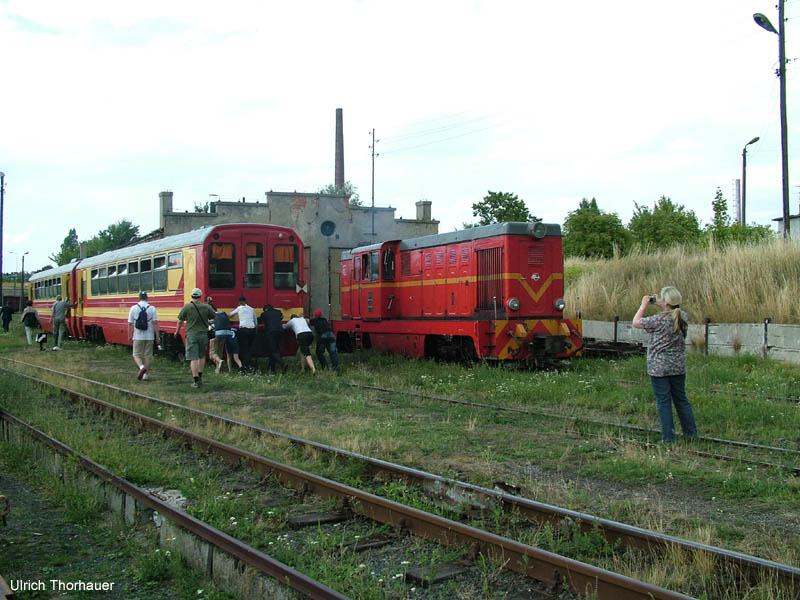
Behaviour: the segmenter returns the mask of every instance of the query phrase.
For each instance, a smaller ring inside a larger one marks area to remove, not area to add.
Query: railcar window
[[[273,252],[273,261],[274,285],[275,289],[293,289],[297,284],[299,273],[299,262],[297,248],[295,245],[275,245]]]
[[[113,294],[117,293],[117,276],[116,265],[112,265],[107,267],[108,279],[108,293]]]
[[[354,259],[353,266],[353,281],[360,281],[361,265],[361,257],[357,255]]]
[[[166,256],[163,255],[153,257],[153,287],[154,291],[166,291],[167,287],[167,279]]]
[[[380,265],[379,258],[379,251],[373,251],[370,256],[370,280],[379,280],[379,269]]]
[[[264,277],[263,244],[254,242],[248,242],[245,247],[246,253],[246,272],[245,287],[250,288],[259,288],[263,287]]]
[[[395,272],[395,261],[394,252],[388,249],[383,252],[383,279],[389,281],[394,280]]]
[[[128,291],[138,293],[140,290],[139,263],[138,261],[130,261],[128,264]]]
[[[99,279],[99,294],[103,295],[108,293],[107,267],[99,267],[98,281]]]
[[[127,263],[122,263],[117,265],[117,271],[118,289],[119,293],[128,293],[128,280],[127,273],[128,267]]]
[[[99,294],[99,269],[93,268],[91,271],[91,293],[94,297]]]
[[[235,251],[234,244],[230,243],[225,243],[215,242],[210,244],[209,259],[209,287],[215,289],[233,289],[235,285]]]
[[[173,252],[168,255],[168,269],[178,268],[182,268],[182,252]]]
[[[140,291],[149,292],[153,290],[153,283],[152,260],[149,256],[145,258],[141,258],[139,262],[140,266]]]

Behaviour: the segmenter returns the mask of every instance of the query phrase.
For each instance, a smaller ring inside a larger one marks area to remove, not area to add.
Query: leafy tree
[[[532,222],[541,220],[530,213],[524,201],[518,198],[516,194],[489,191],[482,201],[472,205],[473,215],[479,217],[478,225],[488,225],[493,223],[512,222]]]
[[[614,255],[615,249],[624,252],[630,246],[631,236],[616,213],[606,213],[599,209],[595,197],[590,202],[585,198],[580,201],[579,208],[569,213],[563,227],[564,237],[563,242],[564,254],[568,256],[579,256],[587,258],[594,258],[599,257],[608,258]]]
[[[338,187],[334,184],[329,184],[320,188],[317,193],[331,195],[348,197],[350,205],[355,206],[363,206],[363,205],[358,193],[356,192],[357,188],[350,181],[346,181],[343,187]]]
[[[206,201],[205,203],[201,204],[197,202],[194,203],[194,213],[210,213],[210,202]]]
[[[88,256],[93,256],[114,249],[124,246],[137,239],[139,231],[139,226],[126,219],[124,219],[110,225],[106,229],[102,230],[88,241]]]
[[[59,266],[69,263],[72,260],[79,257],[79,245],[77,233],[75,228],[71,228],[62,243],[59,252],[49,256],[49,259],[54,262]]]
[[[654,204],[652,211],[648,208],[634,203],[635,209],[634,214],[628,226],[634,242],[639,243],[642,247],[663,248],[678,244],[697,244],[701,236],[699,222],[694,212],[672,202],[670,198],[663,196]]]
[[[722,194],[721,189],[717,187],[712,206],[714,215],[712,221],[705,229],[705,242],[713,241],[716,245],[724,245],[731,242],[748,243],[756,243],[767,239],[774,234],[769,226],[750,225],[734,223],[728,213],[727,201]]]

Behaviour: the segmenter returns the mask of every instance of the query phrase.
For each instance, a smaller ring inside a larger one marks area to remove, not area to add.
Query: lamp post
[[[743,147],[742,158],[742,185],[741,208],[741,225],[746,225],[745,209],[746,205],[746,160],[747,146],[748,146],[760,140],[758,136],[752,139]]]
[[[3,268],[2,264],[3,248],[3,213],[4,191],[4,183],[5,173],[0,172],[0,305],[3,305],[3,289],[2,280]]]
[[[781,129],[782,175],[782,196],[783,206],[784,240],[788,241],[790,237],[789,208],[789,184],[788,161],[788,142],[786,108],[786,82],[785,35],[784,0],[779,0],[778,4],[779,14],[779,27],[777,31],[766,16],[761,13],[755,13],[753,17],[756,23],[765,30],[778,35],[779,45],[779,65],[777,73],[780,80],[780,107]]]
[[[19,303],[18,308],[21,312],[23,310],[24,296],[25,295],[24,288],[25,279],[24,274],[24,268],[25,256],[30,252],[26,251],[21,256],[20,292],[19,297]]]

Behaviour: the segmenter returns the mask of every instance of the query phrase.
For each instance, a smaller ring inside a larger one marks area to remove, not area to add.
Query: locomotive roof
[[[530,222],[505,222],[469,228],[457,231],[420,237],[401,241],[399,246],[400,250],[418,249],[472,241],[480,239],[504,235],[532,235],[534,223]],[[373,245],[359,247],[342,253],[342,260],[348,260],[354,253],[380,249],[383,244],[371,244]],[[545,236],[556,236],[561,237],[561,226],[557,224],[543,224],[546,228]]]

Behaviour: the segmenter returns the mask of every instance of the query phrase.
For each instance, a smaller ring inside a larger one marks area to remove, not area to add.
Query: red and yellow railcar
[[[556,361],[580,355],[582,346],[581,321],[564,318],[562,237],[560,225],[539,223],[501,223],[453,232],[356,248],[342,254],[340,284],[342,318],[333,324],[341,350],[371,347],[382,351],[410,356],[523,362],[532,367],[541,367]]]
[[[238,305],[238,298],[243,295],[256,310],[269,302],[288,315],[303,311],[307,300],[302,241],[292,229],[280,226],[251,224],[228,224],[201,228],[189,232],[125,247],[31,275],[27,296],[33,300],[45,330],[52,331],[52,305],[59,294],[76,306],[70,312],[67,324],[71,337],[129,345],[127,320],[130,307],[137,302],[139,291],[147,291],[150,304],[156,306],[163,344],[167,350],[178,352],[183,349],[183,340],[175,336],[178,312],[190,299],[191,290],[196,287],[212,298],[217,308],[228,312]]]

